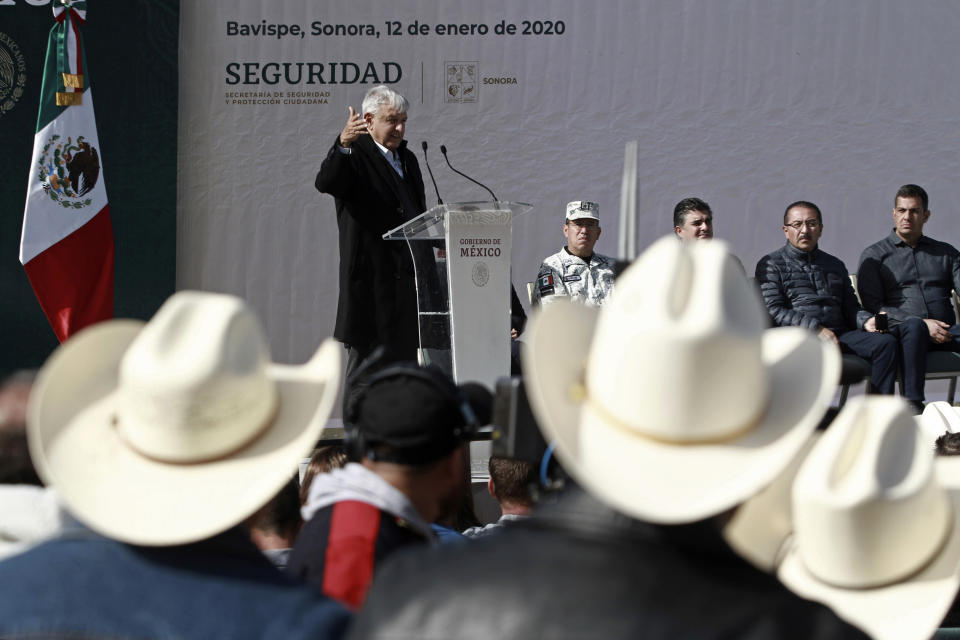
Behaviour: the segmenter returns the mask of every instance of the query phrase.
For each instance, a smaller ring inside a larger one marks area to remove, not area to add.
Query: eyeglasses
[[[798,221],[785,225],[793,228],[796,232],[805,227],[808,229],[815,229],[819,227],[821,223],[817,220],[813,219],[812,220],[802,221]]]

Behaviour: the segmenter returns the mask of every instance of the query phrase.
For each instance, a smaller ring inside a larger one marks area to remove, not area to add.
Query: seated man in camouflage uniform
[[[568,243],[563,249],[545,259],[541,264],[533,292],[532,303],[545,305],[564,296],[591,306],[602,306],[613,290],[615,259],[592,252],[601,232],[599,221],[599,207],[597,203],[585,201],[571,201],[566,206],[566,215],[563,230]]]

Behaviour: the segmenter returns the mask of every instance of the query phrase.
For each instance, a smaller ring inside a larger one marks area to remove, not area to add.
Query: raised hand
[[[340,145],[344,148],[348,148],[359,136],[368,134],[367,125],[361,115],[355,112],[352,106],[350,105],[348,119],[340,135]]]

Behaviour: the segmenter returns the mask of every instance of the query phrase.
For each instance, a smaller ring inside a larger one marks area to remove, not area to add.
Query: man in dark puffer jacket
[[[847,270],[841,260],[818,249],[818,243],[823,227],[821,211],[814,203],[799,201],[789,205],[784,213],[783,228],[787,241],[783,247],[763,257],[756,265],[755,276],[774,324],[778,326],[801,326],[817,333],[822,339],[834,341],[844,353],[853,353],[871,362],[871,383],[875,392],[892,395],[899,366],[897,340],[891,335],[877,331],[876,318],[862,308],[856,298]]]

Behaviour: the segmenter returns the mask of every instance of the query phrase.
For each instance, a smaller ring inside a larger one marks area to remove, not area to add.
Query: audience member
[[[674,231],[677,237],[683,241],[688,241],[708,240],[713,238],[713,216],[712,211],[708,203],[698,197],[689,197],[678,202],[674,209],[673,215]]]
[[[343,468],[315,476],[302,514],[305,521],[290,557],[288,570],[314,585],[325,594],[355,608],[362,604],[369,584],[384,557],[403,547],[428,544],[436,540],[430,524],[457,505],[463,493],[464,461],[461,447],[479,424],[467,396],[440,371],[402,364],[386,368],[355,384],[357,392],[344,416],[350,462]]]
[[[822,339],[836,344],[842,352],[855,354],[869,361],[871,365],[870,381],[874,391],[885,394],[893,394],[899,366],[899,356],[896,338],[889,334],[877,332],[876,318],[859,305],[845,265],[839,259],[818,248],[823,226],[821,211],[814,203],[799,201],[788,205],[785,211],[782,228],[787,241],[783,247],[763,257],[756,265],[755,276],[773,323],[778,326],[799,326],[814,332]]]
[[[604,305],[613,290],[615,261],[611,258],[594,252],[594,247],[601,233],[599,218],[599,206],[596,202],[572,201],[567,204],[563,232],[568,244],[558,252],[548,257],[542,262],[533,291],[532,303],[546,306],[556,300],[566,298],[592,306]]]
[[[348,457],[345,447],[338,445],[325,445],[315,450],[300,482],[299,499],[301,506],[306,503],[312,481],[320,473],[326,473],[344,467],[348,461]]]
[[[290,551],[302,524],[297,479],[292,477],[271,500],[246,521],[252,541],[270,560],[279,570],[286,567]]]
[[[860,397],[850,400],[804,461],[793,485],[794,538],[777,573],[786,585],[800,595],[830,605],[841,617],[865,630],[876,640],[917,640],[930,638],[954,601],[960,582],[960,459],[937,459],[911,414],[911,407],[901,398]]]
[[[10,376],[0,384],[0,559],[18,553],[60,532],[70,521],[69,516],[60,508],[55,491],[44,488],[30,459],[26,431],[26,407],[35,376],[34,372],[22,371]]]
[[[473,544],[398,555],[383,568],[351,633],[353,638],[595,637],[600,638],[815,638],[864,637],[823,606],[794,596],[772,576],[752,567],[724,544],[719,525],[724,515],[772,481],[803,447],[832,399],[841,363],[838,350],[800,329],[767,329],[763,305],[720,241],[683,245],[670,238],[654,244],[622,275],[616,296],[600,310],[573,304],[552,304],[530,322],[525,373],[534,413],[566,470],[585,491],[572,486],[555,505],[539,508],[530,518]],[[695,382],[696,403],[682,392]]]
[[[705,201],[696,197],[689,197],[678,202],[674,209],[673,218],[674,232],[679,239],[684,242],[693,242],[713,239],[714,235],[713,226],[713,214],[709,204]],[[737,256],[731,253],[742,273],[746,273],[740,260]]]
[[[939,455],[949,456],[960,455],[960,433],[945,432],[943,435],[939,436],[935,442],[935,452]]]
[[[495,522],[484,526],[471,527],[463,532],[466,537],[479,538],[502,530],[507,523],[517,521],[529,516],[533,508],[532,488],[538,484],[537,471],[533,464],[525,461],[492,456],[488,463],[490,477],[488,481],[488,491],[499,504],[502,516]]]
[[[467,540],[461,532],[469,528],[480,526],[481,522],[476,513],[473,497],[469,447],[461,447],[461,454],[463,458],[461,465],[462,473],[461,488],[459,498],[449,504],[446,512],[440,515],[431,523],[431,527],[439,543],[461,543]],[[478,424],[484,424],[484,422],[478,418]]]
[[[902,351],[904,396],[918,405],[925,399],[924,388],[927,350],[932,349],[960,351],[960,327],[956,323],[956,315],[952,301],[952,290],[960,291],[960,253],[951,245],[923,235],[923,228],[930,216],[927,192],[918,185],[906,184],[897,190],[893,212],[894,228],[887,237],[867,247],[861,255],[858,273],[858,288],[863,305],[870,313],[884,313],[889,320],[889,332],[898,339]]]
[[[343,634],[351,616],[343,607],[281,574],[257,549],[239,524],[274,495],[319,436],[336,400],[341,365],[339,345],[329,339],[305,366],[271,365],[264,335],[255,316],[237,297],[180,291],[167,301],[148,324],[127,320],[108,321],[89,328],[62,344],[43,366],[31,396],[28,426],[34,463],[44,480],[56,488],[66,508],[88,527],[52,540],[0,563],[0,637],[153,638],[336,638]]]

